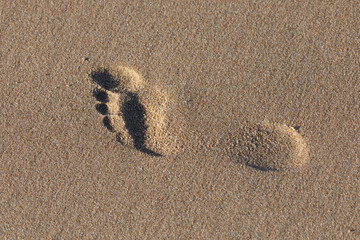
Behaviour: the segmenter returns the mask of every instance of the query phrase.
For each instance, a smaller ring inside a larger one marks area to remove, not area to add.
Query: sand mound
[[[236,134],[232,135],[230,142],[229,150],[233,159],[260,170],[268,171],[271,170],[277,170],[300,167],[304,165],[309,160],[309,151],[306,143],[302,136],[292,127],[287,126],[283,124],[271,123],[268,121],[264,121],[259,124],[242,127],[236,131]]]
[[[96,106],[97,110],[104,116],[103,122],[106,127],[117,134],[117,139],[125,145],[132,146],[136,149],[148,154],[155,156],[166,155],[172,153],[175,149],[176,140],[173,133],[170,138],[168,132],[170,125],[167,115],[168,96],[165,91],[156,86],[150,86],[146,84],[142,77],[132,69],[120,66],[104,69],[100,69],[91,73],[91,78],[101,87],[94,90],[96,99],[100,102]]]

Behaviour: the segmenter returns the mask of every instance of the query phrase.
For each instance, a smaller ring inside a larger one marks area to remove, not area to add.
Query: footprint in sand
[[[99,113],[104,114],[103,123],[108,129],[116,134],[118,140],[123,144],[134,148],[152,156],[160,156],[175,153],[177,148],[177,134],[170,130],[179,129],[175,127],[170,129],[170,120],[168,114],[169,99],[165,91],[155,86],[148,85],[140,75],[130,68],[119,66],[93,71],[90,76],[99,86],[94,92],[97,102],[96,107]],[[258,124],[248,124],[238,128],[227,137],[224,145],[218,147],[226,150],[235,161],[243,163],[258,170],[269,171],[275,171],[303,166],[309,160],[309,150],[305,141],[295,128],[281,124],[264,121]]]
[[[130,146],[144,153],[154,156],[160,156],[170,154],[174,149],[174,145],[176,141],[173,134],[169,135],[169,128],[170,122],[167,116],[167,110],[168,98],[166,92],[155,86],[148,86],[140,75],[130,68],[119,66],[104,69],[100,69],[91,73],[92,80],[100,86],[94,91],[94,95],[97,101],[96,108],[100,114],[104,115],[103,122],[108,129],[116,134],[118,141],[127,146]]]
[[[239,128],[236,133],[231,134],[233,137],[228,138],[227,149],[231,156],[235,161],[243,163],[258,170],[269,171],[274,171],[286,169],[291,169],[303,166],[309,160],[309,150],[305,141],[301,135],[297,131],[297,127],[293,128],[283,124],[273,123],[268,121],[264,121],[259,124],[249,125]]]

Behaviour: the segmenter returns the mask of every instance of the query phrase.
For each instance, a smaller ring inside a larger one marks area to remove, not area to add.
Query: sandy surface
[[[360,180],[359,133],[360,7],[358,1],[335,1],[320,3],[313,1],[292,4],[281,1],[261,1],[257,3],[182,2],[151,3],[110,1],[39,2],[30,4],[18,1],[0,1],[0,78],[1,82],[0,121],[0,239],[340,239],[360,239]]]

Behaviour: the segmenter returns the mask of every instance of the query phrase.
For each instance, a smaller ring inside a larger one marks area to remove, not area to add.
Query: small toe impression
[[[111,132],[114,132],[114,128],[110,118],[109,116],[105,116],[103,119],[103,123],[106,128]]]
[[[94,92],[94,94],[93,94],[97,101],[104,103],[110,102],[109,101],[109,96],[107,92],[100,89],[96,89]]]
[[[303,166],[309,160],[309,151],[306,142],[298,132],[292,127],[287,126],[283,124],[271,123],[267,121],[263,121],[262,123],[249,127],[249,126],[241,128],[237,136],[237,138],[232,140],[231,152],[236,161],[243,163],[258,170],[267,171],[276,171],[284,169],[295,168]]]
[[[109,112],[108,106],[104,103],[98,103],[100,104],[96,104],[96,106],[95,106],[97,111],[101,114],[103,115],[107,115]]]

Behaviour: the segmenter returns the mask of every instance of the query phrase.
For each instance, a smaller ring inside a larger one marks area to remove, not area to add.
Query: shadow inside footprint
[[[264,167],[258,166],[254,164],[245,164],[248,166],[252,168],[257,170],[266,172],[271,171],[279,171],[276,169],[268,167]]]
[[[103,70],[95,71],[91,73],[91,77],[93,80],[95,82],[105,89],[108,90],[112,90],[116,88],[119,84],[114,80],[113,76],[109,74],[109,72],[105,69]]]
[[[137,95],[133,93],[129,92],[127,96],[127,99],[122,107],[123,118],[124,117],[125,126],[133,140],[134,144],[134,147],[138,150],[150,155],[155,156],[161,156],[161,155],[151,150],[146,148],[145,144],[146,138],[146,133],[147,127],[145,123],[145,110],[144,106],[140,103]]]
[[[93,95],[96,99],[98,101],[102,103],[105,103],[109,102],[109,97],[107,93],[107,92],[97,89],[95,91],[94,89]]]

